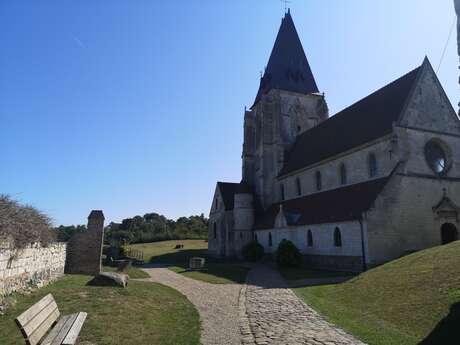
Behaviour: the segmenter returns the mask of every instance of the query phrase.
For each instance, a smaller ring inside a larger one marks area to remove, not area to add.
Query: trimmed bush
[[[253,262],[260,260],[264,255],[264,250],[263,246],[256,241],[253,241],[243,247],[242,252],[243,257],[248,261]]]
[[[46,215],[33,207],[26,205],[21,205],[16,201],[5,195],[0,195],[0,241],[11,241],[14,247],[19,249],[25,247],[30,244],[39,243],[45,246],[56,241],[56,233],[51,230],[51,219]]]
[[[296,267],[301,265],[302,257],[300,252],[293,242],[283,239],[277,248],[276,258],[278,265],[286,267]]]

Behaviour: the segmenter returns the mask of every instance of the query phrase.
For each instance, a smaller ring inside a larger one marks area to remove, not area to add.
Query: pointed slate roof
[[[282,21],[267,67],[261,80],[259,89],[255,100],[254,105],[259,101],[263,94],[267,93],[273,89],[278,89],[305,94],[315,93],[319,92],[314,78],[293,21],[289,10]]]
[[[252,189],[247,185],[243,183],[236,183],[218,182],[217,185],[221,193],[225,209],[226,210],[234,210],[234,198],[235,194],[243,194],[252,193]]]
[[[420,70],[429,63],[426,59],[423,65],[347,108],[315,127],[298,136],[294,145],[288,155],[286,162],[279,176],[285,175],[346,151],[389,134],[393,132],[393,123],[397,121],[416,82]]]

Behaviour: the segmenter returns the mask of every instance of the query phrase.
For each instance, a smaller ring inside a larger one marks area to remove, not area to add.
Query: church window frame
[[[375,153],[374,152],[370,152],[368,156],[368,173],[370,178],[372,178],[377,177],[378,173],[378,161]]]
[[[341,231],[339,227],[335,227],[334,232],[334,246],[337,247],[342,247],[343,245],[342,239],[342,235]]]
[[[322,189],[322,176],[320,171],[316,171],[315,176],[316,187],[317,191],[321,191]]]
[[[438,176],[442,176],[446,174],[450,168],[452,159],[451,158],[451,153],[449,147],[445,143],[438,139],[431,139],[425,144],[424,151],[425,160],[430,169]]]
[[[217,239],[217,224],[215,221],[213,224],[213,233],[214,239]]]
[[[345,163],[341,163],[339,168],[340,184],[342,185],[346,185],[348,182],[347,169]]]
[[[285,188],[283,183],[281,183],[280,186],[280,195],[281,201],[284,201],[285,199]]]
[[[313,236],[311,229],[308,229],[307,234],[307,246],[309,247],[313,247],[314,243]]]
[[[296,182],[296,186],[297,196],[301,196],[302,194],[302,186],[301,181],[299,177],[297,177],[295,181]]]
[[[270,231],[268,235],[268,243],[269,247],[272,247],[273,245],[273,241],[272,234]]]

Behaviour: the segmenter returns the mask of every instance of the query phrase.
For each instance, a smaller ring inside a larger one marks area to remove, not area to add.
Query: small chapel
[[[459,240],[460,186],[460,121],[427,57],[418,67],[338,113],[330,117],[325,96],[318,87],[295,27],[291,14],[288,10],[283,19],[252,107],[244,112],[244,139],[242,157],[242,179],[240,183],[217,182],[209,216],[208,247],[211,254],[221,257],[240,257],[242,248],[255,239],[264,247],[266,253],[274,253],[283,238],[292,241],[302,253],[306,264],[312,267],[338,270],[361,271],[422,249]]]

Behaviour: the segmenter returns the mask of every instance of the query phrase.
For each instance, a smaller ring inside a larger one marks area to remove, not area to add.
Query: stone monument
[[[94,275],[98,275],[101,271],[102,252],[104,232],[104,216],[102,210],[93,210],[88,217],[88,225],[86,231],[76,234],[70,238],[67,249],[66,269],[66,273]]]

